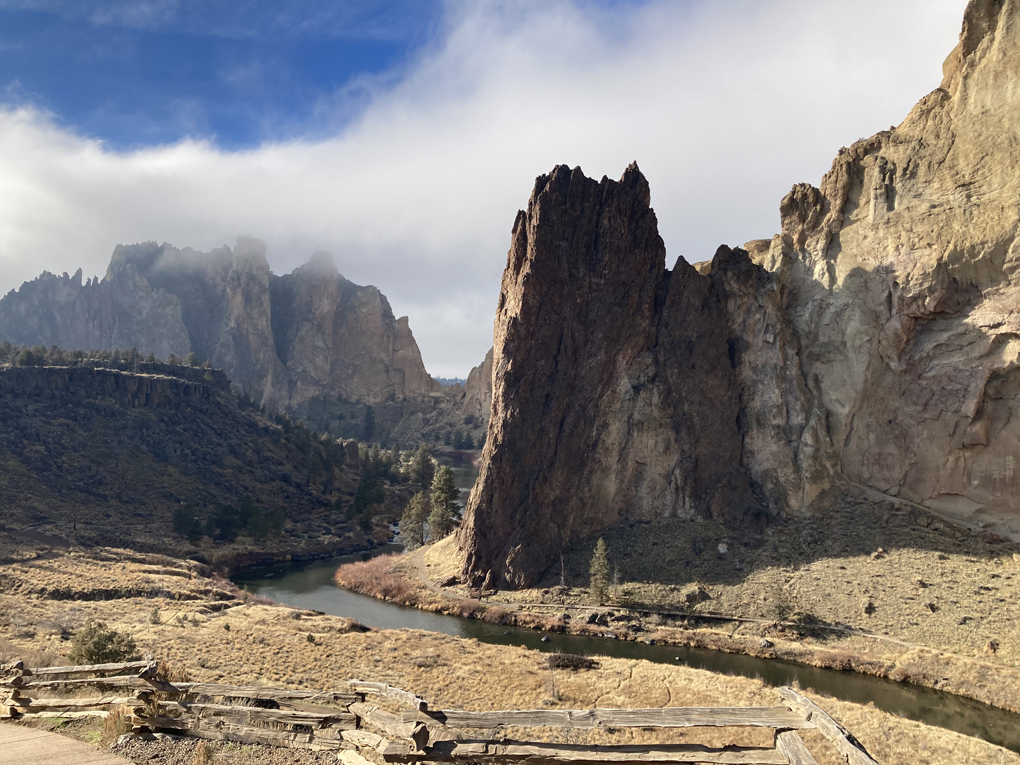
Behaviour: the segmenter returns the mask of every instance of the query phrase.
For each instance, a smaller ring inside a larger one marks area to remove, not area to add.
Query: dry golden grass
[[[428,546],[423,555],[423,559],[429,575],[435,581],[440,581],[445,578],[460,575],[462,568],[462,561],[458,552],[454,535],[450,535],[436,543]]]
[[[407,605],[420,603],[428,594],[425,588],[419,580],[405,576],[392,570],[392,566],[400,556],[390,555],[381,555],[365,561],[349,563],[341,567],[337,574],[337,581],[347,588],[385,600]]]
[[[778,699],[774,690],[753,679],[724,676],[688,668],[617,659],[600,659],[600,669],[576,672],[549,669],[545,656],[518,648],[494,646],[432,633],[407,630],[361,632],[351,620],[291,609],[217,598],[231,595],[219,584],[192,571],[191,564],[133,554],[119,562],[114,550],[1,567],[0,609],[16,608],[40,621],[69,606],[131,634],[142,652],[157,657],[196,680],[324,689],[339,688],[350,678],[388,682],[425,695],[435,707],[477,710],[500,708],[548,708],[775,705]],[[972,738],[898,718],[869,707],[815,697],[832,714],[850,728],[881,763],[984,763],[1020,765],[1020,756]],[[656,740],[751,745],[769,744],[767,732],[727,729],[646,733],[638,730],[613,735],[613,742]],[[30,638],[13,638],[11,625],[4,623],[0,635],[21,647],[58,653],[67,643],[42,627]],[[816,733],[804,736],[821,763],[835,765],[838,761]],[[102,593],[106,599],[71,602],[52,598],[71,589],[79,596]],[[610,732],[594,731],[582,736],[590,743],[609,742]],[[543,732],[551,740],[583,735],[555,730]],[[149,623],[153,605],[159,605],[163,623]],[[126,585],[122,597],[116,594],[116,582]],[[542,738],[542,731],[527,731],[530,738]]]
[[[579,542],[566,557],[567,587],[559,586],[559,570],[540,588],[496,593],[487,599],[488,609],[470,608],[461,599],[438,600],[435,594],[419,588],[420,608],[557,631],[563,627],[548,620],[565,609],[574,615],[567,628],[578,634],[614,633],[617,637],[695,646],[879,675],[959,694],[1010,710],[1020,711],[1020,625],[1010,605],[1020,601],[1020,554],[1015,559],[1012,545],[990,544],[967,533],[950,529],[926,516],[871,503],[847,503],[832,512],[855,517],[799,519],[771,529],[755,544],[739,541],[715,523],[669,520],[607,530],[611,564],[621,572],[621,581],[601,610],[627,615],[602,626],[586,625],[583,619],[596,607],[583,584],[591,540]],[[453,539],[448,538],[421,553],[426,576],[435,581],[459,570],[462,561]],[[417,578],[421,570],[406,556],[393,558],[387,574]],[[685,594],[697,586],[710,595],[708,601],[689,603]],[[706,619],[712,613],[749,620],[745,622]],[[854,519],[865,530],[852,531]]]

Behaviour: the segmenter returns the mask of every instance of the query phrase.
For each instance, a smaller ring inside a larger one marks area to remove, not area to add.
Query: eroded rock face
[[[0,337],[29,345],[56,345],[66,348],[128,348],[142,345],[164,359],[168,354],[185,355],[190,351],[190,340],[182,319],[180,301],[174,296],[152,288],[134,267],[127,267],[106,279],[89,279],[83,283],[81,269],[72,276],[57,276],[46,272],[0,301]]]
[[[858,483],[961,518],[1000,523],[1000,531],[1020,531],[1020,478],[1015,469],[1020,433],[1017,409],[1020,308],[1019,177],[1014,169],[1020,159],[1020,91],[1020,4],[1013,0],[975,0],[968,5],[959,47],[947,59],[942,87],[920,101],[900,126],[841,151],[819,189],[799,185],[782,201],[782,234],[774,238],[760,262],[789,285],[783,310],[799,340],[803,378],[814,381],[814,405],[826,421],[818,436],[829,456],[818,455],[819,468]]]
[[[711,281],[681,261],[673,272],[665,271],[664,249],[649,202],[648,184],[635,165],[618,182],[592,180],[563,166],[538,179],[527,211],[518,215],[501,290],[495,333],[492,413],[481,473],[469,506],[470,519],[461,532],[470,571],[496,585],[528,586],[569,541],[619,521],[675,516],[712,515],[736,520],[761,509],[740,464],[735,381],[727,345],[728,325]]]
[[[0,338],[17,343],[90,349],[136,348],[143,353],[186,355],[190,351],[225,371],[236,389],[247,391],[273,409],[292,408],[318,396],[368,404],[430,395],[439,388],[426,371],[406,318],[395,319],[386,298],[374,287],[357,286],[339,275],[330,253],[316,253],[308,264],[281,278],[270,273],[263,242],[241,236],[233,250],[226,247],[207,253],[152,243],[116,247],[105,278],[82,283],[80,271],[71,277],[46,274],[0,300]]]
[[[464,415],[473,417],[477,420],[487,419],[491,410],[492,390],[493,350],[491,347],[486,354],[481,364],[471,369],[465,383],[461,410]]]
[[[711,263],[692,268],[682,261],[667,273],[644,180],[633,166],[618,184],[592,181],[561,167],[538,181],[527,211],[519,213],[504,276],[495,333],[492,415],[480,478],[458,538],[468,574],[478,583],[529,585],[553,562],[562,544],[624,519],[708,513],[739,527],[764,512],[779,514],[823,510],[828,489],[857,484],[1020,539],[1020,203],[1020,0],[971,0],[959,44],[945,63],[943,86],[919,102],[900,126],[841,150],[819,188],[800,184],[781,203],[781,234],[732,250],[722,247]]]

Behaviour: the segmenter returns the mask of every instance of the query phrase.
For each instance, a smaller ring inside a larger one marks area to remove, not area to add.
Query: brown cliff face
[[[465,382],[461,410],[464,416],[470,416],[479,421],[488,419],[491,410],[492,394],[493,347],[486,354],[481,364],[471,369]]]
[[[665,270],[645,182],[632,167],[618,184],[596,183],[562,167],[539,179],[527,212],[517,216],[496,322],[492,414],[482,470],[458,539],[474,582],[530,584],[553,562],[559,545],[624,519],[709,513],[739,525],[763,510],[779,515],[823,508],[827,489],[858,484],[1020,540],[1020,340],[1020,174],[1020,86],[1020,0],[972,0],[967,9],[960,44],[946,61],[942,87],[920,101],[900,126],[841,150],[819,189],[801,183],[781,202],[781,234],[734,251],[722,247],[711,264]]]
[[[374,287],[359,287],[340,276],[329,253],[316,253],[308,264],[281,278],[270,273],[263,242],[240,236],[236,247],[204,253],[152,243],[117,247],[105,278],[82,284],[80,272],[69,278],[46,274],[0,300],[0,338],[16,343],[90,349],[137,348],[143,353],[186,355],[190,351],[225,371],[236,389],[249,392],[272,409],[291,409],[313,398],[338,399],[360,405],[428,396],[439,388],[426,371],[406,318],[395,319],[386,298]]]
[[[729,358],[725,315],[710,282],[681,260],[672,273],[665,270],[665,252],[649,202],[649,186],[635,165],[618,182],[594,181],[562,166],[538,180],[526,213],[518,214],[500,296],[495,333],[492,413],[482,468],[459,539],[468,548],[468,569],[496,585],[527,586],[574,539],[618,521],[659,517],[709,515],[735,519],[760,510],[740,465],[733,370]],[[691,314],[701,317],[701,325],[689,321]],[[679,362],[665,366],[664,357]]]

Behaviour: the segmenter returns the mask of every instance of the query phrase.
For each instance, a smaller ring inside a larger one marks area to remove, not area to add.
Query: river
[[[1020,716],[962,697],[930,689],[854,673],[812,667],[796,663],[702,649],[657,645],[584,636],[540,632],[527,629],[494,625],[482,621],[425,612],[360,595],[337,587],[332,576],[341,564],[403,549],[398,545],[388,545],[366,553],[308,562],[281,564],[243,571],[234,577],[234,582],[255,594],[289,605],[352,618],[366,625],[384,629],[410,628],[432,631],[493,644],[522,646],[533,650],[645,660],[669,664],[679,664],[720,673],[757,678],[774,687],[798,682],[801,686],[848,701],[874,705],[883,711],[969,735],[1020,752]],[[464,500],[478,471],[462,468],[454,472]]]

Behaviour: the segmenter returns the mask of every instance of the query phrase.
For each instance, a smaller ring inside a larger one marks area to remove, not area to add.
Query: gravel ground
[[[206,742],[206,746],[214,750],[215,754],[211,762],[215,765],[317,765],[321,763],[337,764],[338,760],[335,752],[316,752],[308,750],[287,749],[257,745]],[[111,751],[127,758],[138,765],[196,765],[198,761],[195,752],[200,740],[180,738],[161,738],[149,741],[134,739],[114,746]]]

